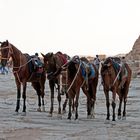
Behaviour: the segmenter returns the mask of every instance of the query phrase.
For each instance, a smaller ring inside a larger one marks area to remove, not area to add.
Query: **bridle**
[[[1,46],[0,51],[5,49],[9,49],[8,52],[8,53],[7,57],[3,57],[2,53],[1,56],[1,61],[2,59],[5,60],[9,60],[11,56],[12,53],[13,55],[13,50],[10,44],[8,42],[8,46],[4,47],[2,47]]]

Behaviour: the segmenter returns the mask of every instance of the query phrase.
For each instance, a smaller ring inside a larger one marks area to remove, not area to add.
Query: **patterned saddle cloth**
[[[88,77],[89,80],[90,79],[95,77],[95,70],[92,64],[83,62],[82,63],[81,67],[82,75],[83,76],[86,81]]]

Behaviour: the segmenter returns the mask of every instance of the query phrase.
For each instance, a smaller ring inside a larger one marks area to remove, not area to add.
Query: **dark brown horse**
[[[26,90],[27,82],[31,82],[33,87],[36,91],[38,96],[38,107],[39,105],[38,111],[41,111],[40,106],[41,108],[41,97],[42,99],[42,105],[43,111],[45,110],[44,103],[44,92],[46,76],[45,72],[43,68],[39,68],[39,69],[35,71],[33,67],[34,67],[33,62],[33,58],[27,54],[24,54],[18,49],[13,45],[7,41],[3,42],[0,42],[1,44],[1,62],[4,67],[11,56],[13,63],[13,73],[15,77],[15,80],[17,88],[17,98],[16,109],[15,111],[17,115],[20,107],[21,87],[22,84],[23,88],[23,92],[22,94],[23,102],[23,113],[21,114],[25,115],[26,113]]]
[[[44,64],[46,69],[47,75],[48,81],[49,79],[49,84],[51,92],[51,102],[50,113],[49,111],[50,115],[48,116],[52,116],[53,114],[54,106],[53,108],[54,100],[54,89],[56,84],[58,92],[58,93],[57,97],[59,106],[58,107],[58,114],[61,114],[61,99],[60,84],[59,82],[60,80],[59,74],[62,66],[66,63],[67,63],[67,59],[66,54],[62,54],[61,52],[56,52],[58,53],[53,54],[55,53],[47,53],[46,55],[42,54],[42,55],[44,59]],[[66,93],[66,100],[63,105],[63,110],[65,113],[65,109],[67,102],[68,97]]]
[[[115,121],[115,112],[116,102],[115,104],[116,97],[116,93],[118,94],[120,102],[119,101],[118,115],[118,119],[122,118],[121,117],[121,113],[122,101],[124,102],[124,107],[123,114],[122,116],[124,120],[126,117],[126,107],[127,97],[129,89],[129,87],[131,79],[131,73],[132,73],[130,68],[129,67],[127,63],[122,63],[121,60],[115,59],[117,58],[108,57],[104,62],[102,65],[101,72],[102,82],[104,89],[104,91],[106,99],[107,114],[107,118],[105,119],[109,120],[110,118],[110,112],[109,108],[110,104],[109,99],[109,91],[113,92],[112,93],[112,100],[113,116],[112,121]]]
[[[68,77],[67,84],[67,91],[69,99],[69,108],[68,119],[71,119],[72,113],[71,109],[73,104],[75,108],[75,120],[78,119],[78,104],[80,92],[80,88],[82,88],[83,91],[87,98],[87,114],[88,118],[90,118],[94,117],[94,109],[96,98],[96,92],[98,81],[98,71],[94,65],[94,64],[89,63],[89,61],[85,58],[81,58],[80,60],[79,56],[74,56],[68,63],[63,66],[64,71],[66,68],[67,70]]]

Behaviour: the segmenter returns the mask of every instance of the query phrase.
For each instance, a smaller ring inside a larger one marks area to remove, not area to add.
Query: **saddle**
[[[33,56],[28,55],[30,54],[25,54],[26,57],[28,62],[30,62],[28,64],[29,68],[29,72],[30,74],[34,73],[38,74],[42,74],[43,70],[43,64],[40,59],[33,55]]]
[[[82,62],[81,68],[82,72],[82,75],[86,81],[86,78],[94,78],[95,76],[95,70],[92,64],[88,63]]]
[[[40,59],[39,57],[34,56],[30,57],[32,58],[33,70],[34,72],[39,73],[41,74],[43,71],[43,64]]]
[[[67,60],[65,56],[62,52],[58,51],[60,52],[58,52],[55,54],[59,56],[58,57],[62,60],[63,64],[67,63]]]

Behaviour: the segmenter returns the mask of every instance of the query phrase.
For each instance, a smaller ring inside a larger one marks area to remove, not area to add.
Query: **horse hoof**
[[[95,115],[93,115],[95,114],[91,115],[91,119],[95,119]]]
[[[14,114],[15,116],[19,114],[18,112],[14,112],[13,116]]]
[[[66,110],[62,110],[62,114],[65,114],[66,112]]]
[[[78,124],[79,124],[79,119],[75,119],[75,123]]]
[[[50,112],[48,115],[48,117],[52,117],[53,116]]]
[[[41,109],[39,108],[36,110],[39,112],[41,112]]]
[[[62,119],[62,115],[60,114],[59,114],[56,116],[60,119]]]
[[[126,116],[124,116],[123,115],[122,120],[126,120]]]
[[[104,123],[106,124],[110,124],[110,120],[108,120],[106,119]]]
[[[118,117],[118,120],[122,119],[121,118],[120,114]]]
[[[75,114],[75,110],[72,110],[72,114]]]
[[[22,116],[26,116],[26,112],[22,112],[21,115]]]
[[[116,121],[112,121],[111,124],[114,125],[116,124]]]
[[[87,115],[87,119],[90,119],[91,117],[91,115]]]
[[[71,117],[66,118],[69,120],[71,120]]]
[[[43,105],[42,110],[44,113],[45,111],[45,107]]]

